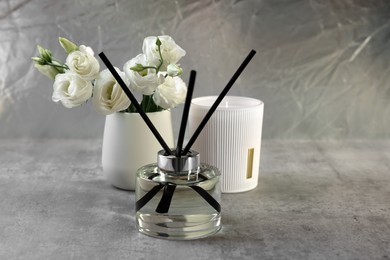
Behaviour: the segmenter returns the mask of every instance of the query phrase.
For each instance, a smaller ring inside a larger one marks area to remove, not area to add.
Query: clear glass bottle
[[[167,155],[163,149],[162,151],[158,152],[157,163],[147,165],[139,169],[137,173],[136,194],[136,224],[140,232],[150,236],[168,239],[174,239],[181,240],[202,238],[216,233],[221,227],[221,216],[220,199],[221,195],[219,179],[221,174],[217,168],[201,163],[199,159],[199,153],[195,151],[191,151],[186,155],[178,158],[173,155]]]

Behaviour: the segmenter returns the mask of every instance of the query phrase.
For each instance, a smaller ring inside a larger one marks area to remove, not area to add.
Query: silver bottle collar
[[[159,150],[157,157],[157,164],[160,170],[177,174],[181,174],[185,175],[189,173],[196,172],[199,170],[200,162],[200,158],[199,153],[191,149],[187,154],[180,157],[176,157],[175,155],[166,155],[165,150]],[[174,153],[174,149],[172,152]]]

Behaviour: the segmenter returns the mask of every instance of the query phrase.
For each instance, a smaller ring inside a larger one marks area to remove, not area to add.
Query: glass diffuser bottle
[[[234,74],[204,118],[183,150],[182,147],[192,94],[195,82],[196,72],[191,71],[179,136],[178,143],[176,150],[171,150],[156,129],[133,95],[103,52],[98,54],[121,87],[156,138],[164,149],[158,152],[157,163],[147,165],[139,169],[137,173],[136,188],[136,223],[140,232],[154,237],[183,240],[205,237],[215,233],[221,228],[221,215],[220,198],[221,194],[219,181],[221,172],[216,168],[199,162],[199,153],[190,149],[206,124],[222,100],[256,52],[252,50]]]
[[[172,155],[167,155],[165,151],[161,150],[158,154],[157,159],[157,163],[147,165],[139,169],[137,173],[136,194],[136,224],[140,232],[150,236],[171,239],[185,240],[205,237],[215,233],[221,228],[221,216],[220,199],[221,195],[219,179],[220,179],[220,173],[217,168],[201,163],[199,159],[199,153],[191,150],[186,154],[179,157]]]

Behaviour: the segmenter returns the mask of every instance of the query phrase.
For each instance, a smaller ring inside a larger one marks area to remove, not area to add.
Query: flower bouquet
[[[79,46],[64,38],[59,38],[59,42],[68,55],[64,63],[53,57],[52,51],[38,46],[39,57],[32,57],[37,69],[49,78],[54,79],[52,101],[60,102],[67,108],[77,107],[92,99],[93,108],[102,114],[106,115],[102,149],[102,167],[107,178],[112,185],[122,189],[135,190],[135,175],[138,168],[148,163],[154,162],[157,153],[161,147],[136,111],[135,107],[108,69],[100,71],[100,67],[92,49],[84,45]],[[122,70],[114,68],[133,93],[137,92],[143,98],[138,103],[154,124],[159,126],[159,130],[169,146],[173,147],[174,141],[170,109],[184,102],[187,94],[187,86],[179,76],[184,72],[177,62],[185,55],[185,51],[169,36],[151,36],[144,39],[142,48],[143,52],[125,63]]]
[[[59,42],[68,55],[64,63],[55,58],[50,50],[38,46],[39,56],[32,58],[37,69],[46,76],[54,80],[52,100],[56,102],[61,102],[65,107],[70,108],[80,106],[90,99],[95,109],[102,114],[107,115],[117,112],[136,112],[134,107],[112,75],[107,69],[100,72],[99,63],[95,57],[92,48],[84,45],[79,46],[65,38],[60,37]],[[145,38],[142,47],[143,52],[125,63],[122,71],[116,68],[124,82],[129,86],[132,91],[142,94],[141,106],[145,112],[155,112],[173,108],[184,102],[187,90],[186,84],[180,77],[183,71],[177,62],[187,53],[169,36],[151,36]]]

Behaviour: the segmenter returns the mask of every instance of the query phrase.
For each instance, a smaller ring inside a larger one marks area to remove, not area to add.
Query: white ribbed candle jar
[[[253,98],[233,96],[226,96],[216,110],[194,144],[191,149],[199,152],[201,161],[220,168],[221,174],[221,190],[225,193],[231,193],[247,191],[253,189],[257,186],[260,162],[260,155],[264,102]],[[193,99],[191,105],[189,116],[189,131],[191,136],[207,113],[217,97],[215,96],[207,96]]]

